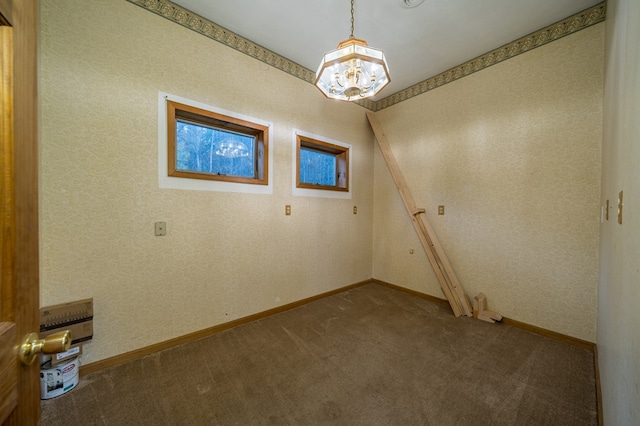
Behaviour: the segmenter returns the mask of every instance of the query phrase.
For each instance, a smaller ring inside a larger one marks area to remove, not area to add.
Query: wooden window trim
[[[324,190],[343,192],[349,192],[349,148],[322,141],[309,137],[296,134],[296,188]],[[302,148],[335,155],[336,161],[336,186],[311,184],[305,183],[300,181],[300,151]]]
[[[252,184],[261,185],[268,185],[268,177],[269,167],[268,163],[269,135],[269,127],[238,118],[221,114],[200,108],[172,101],[167,99],[167,147],[168,151],[167,162],[167,170],[168,176],[173,177]],[[176,124],[178,119],[219,129],[254,137],[254,178],[220,175],[185,171],[176,169]]]

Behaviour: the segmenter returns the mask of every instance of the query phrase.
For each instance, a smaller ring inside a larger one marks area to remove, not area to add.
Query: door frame
[[[37,66],[38,0],[0,0],[0,13],[3,24],[8,24],[12,28],[13,48],[13,137],[8,139],[9,149],[2,149],[2,154],[13,151],[13,158],[2,158],[3,167],[0,191],[3,199],[0,203],[0,246],[1,250],[0,265],[0,322],[15,323],[14,345],[8,351],[6,345],[3,352],[15,352],[15,358],[11,368],[7,369],[0,365],[0,373],[16,375],[17,400],[15,406],[3,424],[38,425],[40,417],[40,387],[38,362],[24,368],[17,360],[17,349],[25,335],[39,330],[39,274],[38,171],[38,125]],[[7,402],[0,400],[0,406]]]

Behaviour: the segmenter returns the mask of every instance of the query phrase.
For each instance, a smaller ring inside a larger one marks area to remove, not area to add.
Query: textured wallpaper
[[[371,278],[373,144],[364,111],[360,106],[326,100],[314,86],[122,0],[64,0],[41,1],[40,63],[41,157],[41,302],[43,306],[94,297],[94,340],[85,346],[81,362],[87,364]],[[158,188],[158,91],[168,93],[273,123],[271,146],[274,156],[272,195],[168,189]],[[291,145],[293,128],[352,144],[352,200],[292,197]],[[167,236],[154,237],[155,221],[167,222]],[[285,203],[292,206],[292,216],[284,216]],[[358,215],[352,213],[353,205],[358,205]]]
[[[592,27],[376,113],[418,206],[424,207],[461,283],[471,298],[482,291],[487,295],[489,308],[513,319],[590,341],[595,341],[599,230],[604,46],[604,23]],[[444,298],[380,153],[376,147],[374,189],[374,278]],[[437,216],[437,205],[445,205],[445,216]]]
[[[43,306],[91,297],[95,299],[94,340],[84,347],[83,364],[97,361],[370,278],[376,278],[441,297],[440,290],[374,142],[362,107],[327,100],[311,85],[123,0],[95,0],[89,6],[81,0],[42,0],[41,5],[40,59],[41,165],[40,172],[41,302]],[[417,202],[425,208],[468,295],[486,292],[490,307],[514,319],[593,341],[595,336],[602,102],[603,23],[386,109],[377,113]],[[273,194],[258,194],[162,189],[158,188],[158,95],[160,91],[273,123]],[[352,199],[293,197],[292,192],[292,129],[351,144]],[[156,221],[167,221],[167,237],[153,236]],[[446,216],[435,215],[437,204],[446,205]],[[284,204],[292,205],[292,216],[284,216]]]
[[[640,79],[640,2],[633,0],[609,0],[606,36],[606,68],[603,152],[603,178],[601,196],[601,205],[610,200],[609,220],[601,224],[600,261],[600,281],[598,303],[598,321],[597,338],[604,421],[608,425],[640,425],[640,312],[638,306],[640,296],[640,184]],[[617,221],[617,200],[619,191],[623,191],[622,225]]]

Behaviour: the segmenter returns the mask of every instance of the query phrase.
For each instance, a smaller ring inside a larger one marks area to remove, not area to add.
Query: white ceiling
[[[501,46],[597,4],[602,0],[426,0],[416,8],[407,8],[402,0],[355,0],[355,37],[366,40],[369,45],[383,50],[390,68],[391,82],[374,100],[378,100],[411,86]],[[241,36],[315,72],[323,54],[336,48],[339,42],[349,37],[351,30],[350,0],[172,0],[177,4]]]

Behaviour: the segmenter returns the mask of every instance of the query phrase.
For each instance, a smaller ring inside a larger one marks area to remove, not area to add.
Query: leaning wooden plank
[[[417,208],[399,167],[387,143],[386,138],[381,126],[374,115],[368,113],[367,116],[374,132],[380,148],[398,190],[408,212],[411,216],[414,227],[438,279],[442,289],[450,303],[455,315],[458,316],[462,313],[468,316],[472,315],[470,307],[463,304],[465,301],[468,306],[466,296],[462,302],[455,292],[451,280],[443,266],[441,259],[442,255],[435,251],[435,245],[433,241],[436,234],[427,232],[421,220],[416,217],[425,210]]]
[[[396,185],[405,207],[411,218],[411,222],[413,225],[440,285],[445,296],[449,302],[455,316],[458,317],[463,313],[460,304],[452,291],[448,286],[447,282],[431,248],[432,245],[427,236],[421,231],[419,223],[415,216],[421,213],[425,209],[419,209],[416,205],[412,195],[408,188],[406,183],[394,156],[386,142],[386,138],[383,132],[382,127],[375,116],[367,113],[368,118],[383,156],[391,173],[391,177]]]
[[[458,317],[463,314],[463,309],[458,299],[450,286],[450,282],[445,275],[439,263],[435,253],[432,249],[432,244],[427,234],[423,232],[416,218],[412,217],[411,219],[418,237],[431,265],[440,285],[442,290],[450,304],[455,316]]]
[[[425,234],[432,236],[431,245],[440,266],[444,271],[444,275],[447,280],[448,286],[456,295],[462,306],[463,310],[467,316],[472,316],[472,307],[452,267],[449,262],[447,257],[426,215],[424,214],[415,216],[418,221]]]
[[[461,297],[459,292],[457,292],[455,282],[452,277],[453,272],[445,269],[442,259],[443,256],[446,257],[443,252],[439,252],[436,248],[432,239],[431,236],[435,238],[435,233],[429,232],[420,218],[414,217],[417,232],[419,236],[423,236],[426,241],[426,246],[425,251],[431,252],[434,260],[433,264],[435,264],[434,270],[440,271],[442,275],[445,284],[444,289],[452,293],[454,302],[455,301],[461,312],[468,316],[472,316],[471,307],[464,304],[469,302],[463,292]]]
[[[413,225],[430,262],[435,274],[446,297],[449,302],[456,317],[460,316],[462,312],[460,304],[444,276],[433,251],[431,242],[428,236],[420,229],[420,225],[415,216],[420,213],[424,209],[418,209],[416,205],[393,154],[388,146],[386,139],[380,124],[374,115],[367,113],[367,116],[376,137],[378,144],[398,190],[402,199],[406,209],[411,217]]]
[[[470,304],[459,283],[433,230],[424,213],[424,209],[419,209],[416,205],[393,154],[389,147],[381,125],[374,114],[368,112],[367,116],[381,151],[408,213],[411,217],[413,225],[430,262],[442,289],[450,304],[455,315],[459,316],[463,313],[469,317],[473,315]]]

